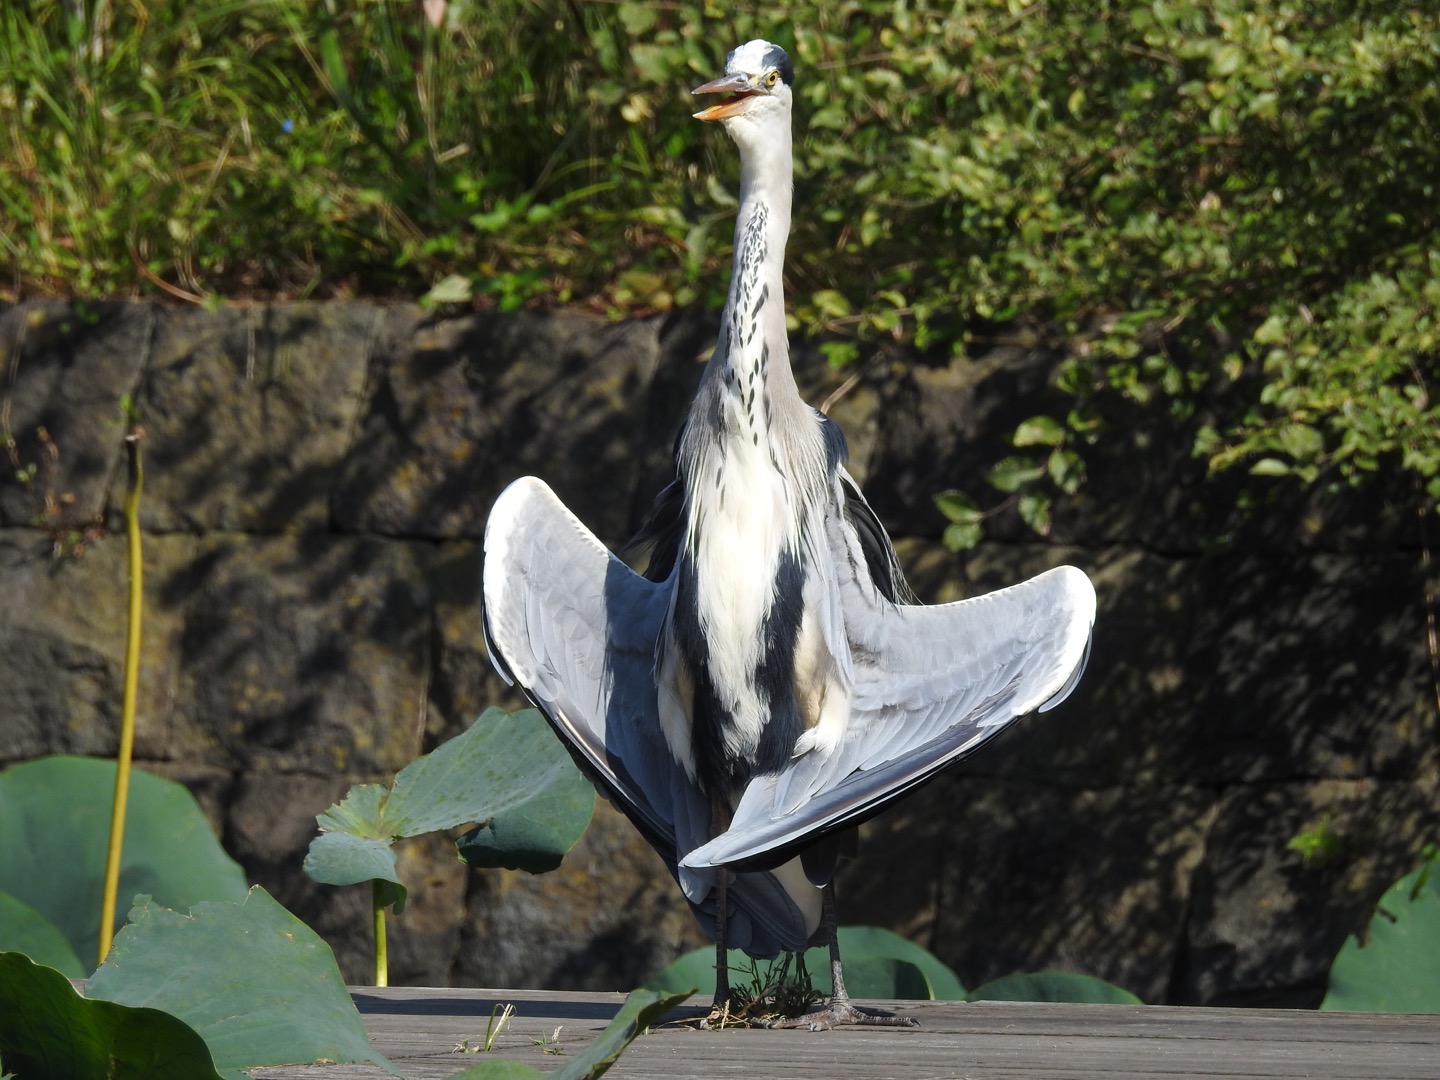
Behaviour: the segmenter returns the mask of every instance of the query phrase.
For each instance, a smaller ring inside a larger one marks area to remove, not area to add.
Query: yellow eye
[[[779,74],[777,70],[772,70],[765,76],[764,83],[767,88],[774,88],[779,81]]]

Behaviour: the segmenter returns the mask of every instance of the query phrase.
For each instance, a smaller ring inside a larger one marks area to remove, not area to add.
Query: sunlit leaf
[[[983,527],[978,523],[965,523],[955,522],[946,527],[942,536],[942,541],[946,548],[955,552],[961,552],[969,550],[978,545],[983,538]]]
[[[1434,975],[1440,968],[1440,856],[1435,856],[1419,869],[1405,876],[1384,893],[1362,935],[1349,937],[1331,967],[1328,992],[1320,1008],[1327,1010],[1377,1011],[1403,1013],[1440,1013],[1440,987]]]
[[[441,279],[421,298],[421,305],[432,306],[443,304],[461,304],[468,303],[474,298],[474,283],[468,276],[457,274],[450,274]]]
[[[1048,446],[1057,446],[1065,438],[1065,427],[1060,421],[1052,417],[1043,415],[1030,418],[1019,425],[1013,437],[1013,444],[1018,447],[1041,445]]]
[[[986,475],[986,480],[990,485],[1003,492],[1015,492],[1025,485],[1033,483],[1045,475],[1046,467],[1044,463],[1037,463],[1031,459],[1018,457],[1008,457],[999,462]]]
[[[394,1072],[389,1062],[374,1051],[329,948],[320,938],[257,886],[242,903],[204,902],[182,914],[148,902],[132,910],[129,924],[118,934],[110,956],[86,984],[87,996],[128,1005],[146,1004],[178,1016],[203,1037],[220,1072],[235,1078],[252,1067],[318,1061],[368,1062]]]
[[[1050,514],[1051,500],[1045,493],[1028,492],[1020,496],[1018,503],[1018,511],[1023,521],[1038,534],[1044,536],[1049,534],[1051,526],[1051,518]]]
[[[979,522],[985,514],[968,495],[957,490],[950,490],[938,494],[934,498],[937,508],[951,521],[963,524],[973,524]]]

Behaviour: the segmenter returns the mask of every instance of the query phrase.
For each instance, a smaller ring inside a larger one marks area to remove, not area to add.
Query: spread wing
[[[841,583],[849,643],[854,661],[853,701],[847,727],[837,746],[802,753],[778,773],[754,778],[742,797],[728,831],[682,859],[682,866],[760,867],[784,860],[830,834],[863,821],[970,754],[1022,714],[1058,705],[1075,686],[1087,660],[1095,610],[1095,593],[1089,579],[1080,570],[1063,565],[1018,585],[940,607],[890,603],[869,571],[879,564],[853,526],[846,526],[838,565],[850,569]]]
[[[528,476],[507,487],[493,507],[486,529],[483,580],[486,642],[492,661],[506,680],[519,685],[545,716],[586,775],[635,824],[676,876],[703,925],[713,933],[715,919],[714,870],[678,867],[678,857],[709,840],[710,803],[669,752],[658,721],[653,667],[655,643],[670,606],[670,586],[642,578],[606,549],[541,481]],[[804,946],[812,928],[778,876],[767,872],[735,875],[730,892],[739,911],[732,914],[726,929],[731,944],[761,956]]]

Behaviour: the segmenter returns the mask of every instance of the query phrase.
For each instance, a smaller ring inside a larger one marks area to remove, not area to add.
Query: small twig
[[[863,371],[856,370],[835,390],[825,398],[819,409],[822,414],[828,415],[830,408],[852,390],[860,380]]]
[[[197,304],[204,303],[205,297],[171,284],[158,276],[145,265],[136,248],[131,246],[130,251],[134,265],[141,275],[167,293],[178,299]]]

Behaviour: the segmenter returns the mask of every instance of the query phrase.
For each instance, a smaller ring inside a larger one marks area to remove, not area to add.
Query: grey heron
[[[781,278],[792,200],[792,64],[782,48],[756,39],[729,53],[724,75],[693,91],[722,98],[695,116],[721,123],[740,151],[741,169],[732,276],[717,343],[675,446],[676,478],[657,500],[650,527],[655,546],[649,573],[639,575],[612,553],[536,477],[521,478],[501,493],[486,525],[483,579],[486,637],[491,659],[542,711],[599,791],[628,816],[662,857],[703,925],[717,941],[717,1009],[728,1003],[727,945],[761,958],[828,942],[835,993],[811,1025],[896,1021],[863,1013],[848,1002],[834,930],[833,873],[850,829],[971,753],[1021,715],[1058,704],[1073,690],[1087,658],[1095,608],[1095,592],[1083,572],[1064,565],[1001,591],[937,607],[911,603],[893,546],[845,467],[846,443],[838,425],[801,400],[789,361]]]

